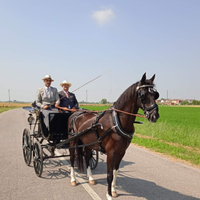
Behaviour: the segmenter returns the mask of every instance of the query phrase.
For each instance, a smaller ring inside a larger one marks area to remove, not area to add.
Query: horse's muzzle
[[[155,123],[159,117],[158,108],[157,104],[155,104],[151,106],[146,109],[145,114],[146,118],[150,121],[148,122]]]

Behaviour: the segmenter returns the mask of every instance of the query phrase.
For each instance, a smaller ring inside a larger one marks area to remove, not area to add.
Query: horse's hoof
[[[94,180],[89,180],[89,184],[91,185],[95,185],[96,184]]]
[[[118,195],[115,190],[113,193],[112,191],[112,197],[117,197]]]
[[[72,181],[74,182],[71,182],[71,186],[76,186],[76,184],[77,186],[76,181]]]

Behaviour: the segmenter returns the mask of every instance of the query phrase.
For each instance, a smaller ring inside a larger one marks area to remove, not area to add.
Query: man
[[[49,118],[48,120],[49,113],[56,113],[59,111],[54,107],[58,105],[59,105],[59,97],[57,89],[53,87],[51,87],[51,83],[54,81],[51,77],[50,75],[46,75],[42,80],[44,81],[44,87],[38,89],[37,94],[36,100],[36,104],[39,108],[40,107],[42,114],[43,112],[44,122],[47,128],[49,128]],[[50,120],[52,120],[51,118]]]
[[[58,106],[56,105],[57,108],[62,109],[62,112],[66,112],[64,111],[70,112],[74,112],[78,110],[76,109],[79,109],[78,101],[77,100],[75,94],[68,91],[69,89],[70,86],[71,88],[71,83],[70,83],[65,80],[60,84],[63,90],[59,92],[60,101],[60,105]]]

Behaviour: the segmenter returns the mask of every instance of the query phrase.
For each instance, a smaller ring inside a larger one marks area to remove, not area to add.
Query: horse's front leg
[[[71,179],[71,184],[72,186],[76,186],[77,184],[76,183],[75,174],[74,167],[75,153],[75,148],[71,148],[73,149],[69,149],[70,153],[70,157],[71,167],[71,173],[70,171]],[[74,142],[72,140],[70,143],[70,146],[74,146]]]
[[[117,197],[118,196],[115,187],[116,189],[116,181],[118,173],[119,167],[119,165],[125,153],[124,151],[124,153],[120,153],[116,155],[115,156],[115,163],[113,173],[113,178],[111,192],[112,190],[112,195],[113,197]]]
[[[89,184],[94,185],[96,184],[94,178],[92,176],[91,168],[89,164],[89,160],[91,159],[92,155],[92,150],[86,147],[85,150],[85,158],[87,170],[87,176],[89,179]]]
[[[112,195],[113,197],[117,197],[118,196],[115,188],[116,188],[116,181],[118,173],[118,169],[114,169],[116,170],[113,170],[113,178],[111,190],[112,191]]]
[[[114,153],[111,153],[107,154],[107,176],[108,188],[108,192],[106,196],[108,200],[112,200],[112,189],[111,191],[112,187],[113,176],[114,160]]]

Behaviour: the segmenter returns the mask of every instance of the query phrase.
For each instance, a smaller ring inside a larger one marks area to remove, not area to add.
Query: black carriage
[[[43,115],[37,107],[24,107],[22,108],[29,111],[28,121],[30,126],[30,129],[25,128],[23,132],[22,143],[23,152],[24,160],[27,166],[29,166],[31,162],[33,155],[33,163],[36,175],[40,177],[42,173],[43,169],[43,162],[45,159],[63,157],[69,157],[69,154],[59,155],[55,155],[55,149],[64,149],[66,150],[70,148],[76,148],[74,147],[69,147],[69,142],[82,134],[88,131],[91,127],[87,130],[83,131],[84,132],[74,134],[68,132],[68,119],[72,113],[49,113],[49,119],[53,118],[49,123],[49,131],[46,127],[43,120]],[[96,169],[98,162],[98,151],[94,150],[91,157],[90,161],[90,165],[91,169]],[[70,134],[74,135],[70,138],[68,138],[69,133]]]

